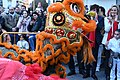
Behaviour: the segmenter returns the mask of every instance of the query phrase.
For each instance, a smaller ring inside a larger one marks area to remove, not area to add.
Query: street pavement
[[[70,80],[94,80],[94,79],[90,77],[88,78],[83,79],[82,77],[84,77],[80,74],[79,73],[78,66],[76,66],[76,74],[71,76],[67,76],[67,79]],[[98,80],[106,80],[105,77],[104,68],[101,68],[99,72],[96,72],[96,74],[98,78]],[[63,65],[66,67],[66,71],[68,74],[69,70],[69,69],[67,65]]]

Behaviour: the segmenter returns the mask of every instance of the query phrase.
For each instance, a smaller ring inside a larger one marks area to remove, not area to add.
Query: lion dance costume
[[[51,4],[48,8],[47,18],[46,23],[45,31],[41,32],[40,33],[36,35],[36,49],[34,53],[30,52],[26,50],[20,50],[19,47],[18,47],[14,45],[9,45],[6,43],[0,43],[0,54],[5,58],[9,58],[13,60],[19,61],[19,65],[15,67],[15,63],[18,63],[13,61],[13,63],[12,64],[11,60],[0,60],[0,67],[3,64],[3,67],[1,69],[3,68],[5,70],[1,71],[0,70],[0,75],[6,71],[5,67],[5,65],[6,64],[9,63],[8,65],[13,65],[14,65],[15,69],[17,67],[23,68],[24,71],[20,74],[24,75],[27,75],[27,78],[25,78],[26,76],[23,78],[30,80],[35,80],[39,79],[42,80],[46,80],[39,77],[41,77],[40,73],[45,75],[43,76],[48,78],[46,79],[53,80],[54,80],[55,77],[51,76],[53,77],[49,76],[52,74],[56,74],[61,78],[65,78],[66,76],[65,67],[60,64],[63,63],[68,63],[70,58],[70,54],[73,55],[75,55],[80,49],[81,51],[81,46],[83,46],[83,54],[84,56],[83,61],[89,63],[93,61],[94,61],[94,57],[93,57],[89,41],[85,35],[95,30],[96,26],[96,24],[94,20],[88,20],[84,15],[85,10],[84,5],[82,0],[65,0],[61,3],[59,2]],[[20,75],[19,71],[16,69],[14,73],[15,76],[17,73],[17,77],[13,77],[17,79],[17,80],[19,73]],[[36,67],[36,64],[34,65],[33,63],[38,63],[41,68]],[[8,51],[3,53],[3,49],[5,52],[5,50]],[[9,66],[9,67],[7,66],[6,68],[12,68]],[[3,63],[5,62],[5,63],[4,65]],[[23,77],[21,76],[19,76],[19,77]],[[20,67],[21,66],[22,66],[24,67]]]

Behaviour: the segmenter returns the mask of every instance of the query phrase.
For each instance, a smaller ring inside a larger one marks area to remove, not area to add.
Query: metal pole
[[[5,34],[15,34],[13,35],[18,34],[38,34],[35,32],[3,32],[0,36],[0,41],[2,44],[2,36]]]

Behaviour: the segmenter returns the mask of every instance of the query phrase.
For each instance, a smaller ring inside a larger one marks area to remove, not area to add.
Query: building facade
[[[88,5],[88,9],[89,9],[91,5],[96,4],[100,5],[98,6],[103,6],[105,8],[106,12],[107,14],[107,12],[111,6],[117,4],[117,0],[88,0],[84,0],[84,4],[87,5]],[[118,0],[119,2],[120,0]]]
[[[33,0],[1,0],[0,1],[2,1],[2,4],[4,8],[8,8],[12,6],[13,7],[15,7],[17,2],[17,1],[21,4],[25,4],[27,8],[29,5]]]
[[[89,10],[90,5],[97,4],[104,7],[106,11],[113,5],[116,4],[120,5],[120,0],[83,0],[85,5],[89,6],[88,7]],[[8,8],[10,6],[11,6],[15,7],[16,5],[16,1],[21,1],[25,2],[27,1],[26,0],[0,0],[0,5],[3,5],[3,7]],[[49,5],[54,2],[59,1],[64,1],[62,0],[46,0],[46,1],[48,4]],[[30,1],[30,2],[34,0],[27,0],[28,1]]]
[[[16,5],[16,0],[2,0],[3,7],[7,9],[8,8],[12,6],[13,7],[17,6]]]

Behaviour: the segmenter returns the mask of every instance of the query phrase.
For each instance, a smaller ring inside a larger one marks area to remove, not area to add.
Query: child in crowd
[[[117,80],[120,80],[120,29],[119,29],[115,31],[114,36],[114,37],[110,39],[107,45],[107,49],[111,50],[110,51],[110,55],[112,58],[112,65],[110,75],[110,80],[115,80],[115,77],[118,77],[117,78]],[[117,75],[115,76],[115,70],[116,66],[117,68]]]
[[[29,43],[25,40],[23,35],[20,35],[20,39],[17,43],[17,46],[21,47],[20,48],[20,49],[24,49],[29,50]]]
[[[104,63],[105,61],[105,70],[106,80],[110,80],[110,68],[108,64],[109,63],[110,51],[111,50],[107,50],[105,47],[108,42],[112,37],[113,39],[114,34],[117,29],[120,29],[120,24],[118,18],[119,14],[118,16],[119,12],[119,7],[118,9],[117,5],[113,5],[108,11],[107,13],[107,17],[105,17],[104,21],[105,25],[104,29],[105,31],[102,41],[104,52],[105,58]]]
[[[3,42],[6,43],[11,44],[11,39],[9,34],[4,34],[3,37]]]

